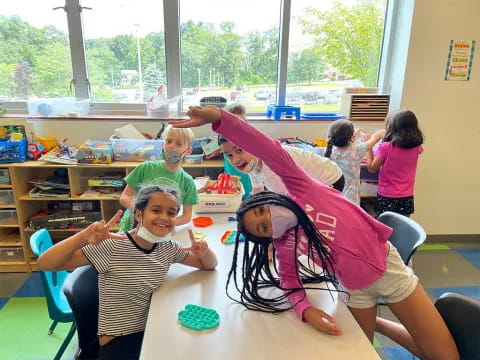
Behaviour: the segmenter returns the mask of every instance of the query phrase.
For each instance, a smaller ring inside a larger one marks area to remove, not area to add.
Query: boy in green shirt
[[[158,161],[146,161],[139,165],[129,174],[124,178],[127,185],[120,196],[120,204],[127,209],[122,217],[120,224],[120,232],[125,232],[133,228],[133,217],[131,211],[134,205],[134,197],[136,193],[142,186],[155,184],[174,185],[180,192],[180,197],[183,209],[182,213],[176,219],[176,225],[181,225],[190,222],[192,216],[193,206],[199,202],[195,184],[192,177],[181,167],[181,163],[184,157],[192,152],[192,144],[194,136],[192,129],[179,129],[168,126],[164,132],[163,155],[164,160]]]

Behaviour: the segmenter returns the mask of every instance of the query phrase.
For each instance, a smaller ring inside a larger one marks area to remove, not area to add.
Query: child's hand
[[[108,238],[120,240],[126,239],[128,237],[124,234],[109,233],[111,227],[120,220],[120,218],[123,212],[122,210],[118,210],[117,212],[106,224],[104,220],[95,222],[91,224],[81,232],[89,244],[98,244]]]
[[[195,239],[193,232],[190,228],[188,232],[191,243],[190,252],[199,258],[203,257],[207,254],[208,250],[208,246],[207,242],[203,239]]]
[[[303,313],[304,320],[317,329],[328,334],[333,335],[341,335],[342,331],[340,327],[335,324],[335,320],[332,317],[321,310],[312,306],[312,307],[307,308]]]
[[[190,106],[187,115],[191,118],[184,120],[174,120],[168,121],[173,127],[180,128],[198,127],[205,124],[219,122],[221,118],[221,113],[219,108],[215,106],[210,105],[202,108]]]

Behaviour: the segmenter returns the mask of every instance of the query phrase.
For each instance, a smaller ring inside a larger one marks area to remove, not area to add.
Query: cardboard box
[[[111,143],[106,141],[96,140],[87,140],[84,144],[80,145],[77,152],[76,157],[79,163],[102,164],[107,164],[112,162],[113,155]]]

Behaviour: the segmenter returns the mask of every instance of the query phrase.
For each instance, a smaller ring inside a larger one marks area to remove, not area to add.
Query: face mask
[[[250,173],[252,170],[256,168],[257,164],[257,159],[252,159],[246,166],[243,170],[238,169],[241,173],[246,174]]]
[[[143,224],[140,224],[139,228],[137,231],[136,235],[149,242],[153,244],[158,243],[171,241],[171,233],[169,233],[164,236],[157,236],[153,234],[144,227]]]
[[[294,227],[298,224],[297,218],[293,212],[287,208],[283,206],[269,205],[270,211],[272,230],[272,238],[276,239],[281,237],[289,230]]]
[[[163,153],[163,157],[168,164],[173,165],[179,163],[182,159],[183,154],[187,151],[186,150],[183,152],[182,153],[174,151],[175,150],[165,150],[164,148]]]

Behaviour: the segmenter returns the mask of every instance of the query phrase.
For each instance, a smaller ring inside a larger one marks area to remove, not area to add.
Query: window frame
[[[84,10],[94,11],[95,9],[83,8],[80,0],[65,0],[64,10],[67,16],[69,42],[72,62],[72,76],[71,85],[74,90],[75,97],[82,98],[90,98],[90,84],[88,78],[88,74],[85,45],[83,33],[83,22],[81,14]],[[166,75],[168,99],[182,94],[181,76],[180,15],[180,0],[163,0],[165,44],[166,68]],[[387,0],[387,6],[377,81],[378,88],[383,92],[391,92],[391,70],[392,56],[396,46],[400,25],[397,19],[401,7],[399,0]],[[277,67],[276,98],[276,105],[284,105],[286,100],[290,22],[292,0],[281,0],[281,5],[279,28],[279,50]],[[133,103],[91,103],[90,114],[113,114],[121,116],[121,114],[134,113],[138,115],[146,115],[146,108],[144,103],[137,104]],[[27,113],[27,102],[22,100],[17,102],[0,102],[10,113]],[[253,116],[264,116],[264,112],[248,112]]]

